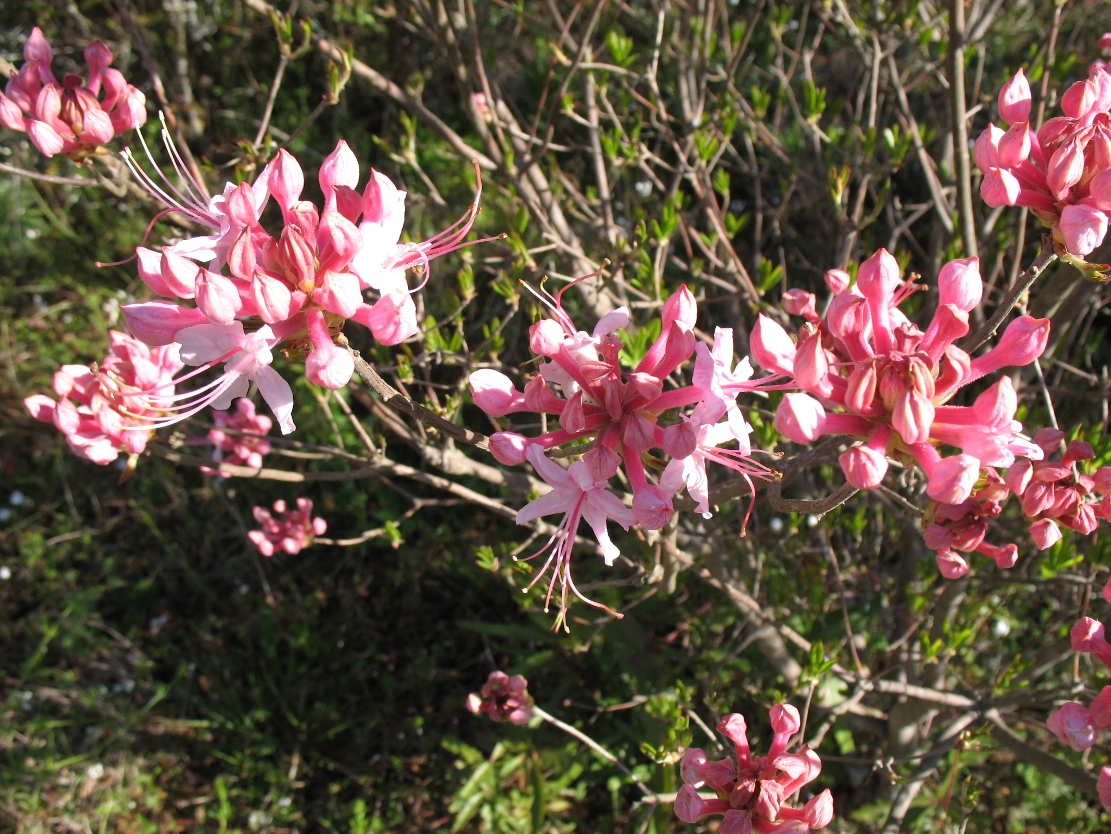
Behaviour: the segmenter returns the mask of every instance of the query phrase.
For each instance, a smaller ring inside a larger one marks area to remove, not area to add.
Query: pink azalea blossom
[[[1047,721],[1047,726],[1057,737],[1077,751],[1081,751],[1094,745],[1097,737],[1097,731],[1093,724],[1090,711],[1079,703],[1069,702],[1050,715]]]
[[[279,550],[294,556],[304,548],[312,545],[314,537],[322,535],[327,531],[327,522],[321,517],[312,518],[313,502],[307,498],[297,498],[296,509],[290,509],[282,499],[273,503],[273,513],[257,506],[253,508],[254,519],[261,525],[262,529],[249,531],[248,536],[257,547],[262,555],[269,557]]]
[[[132,456],[141,453],[152,434],[150,424],[162,418],[174,402],[174,374],[183,367],[177,345],[152,348],[123,333],[110,331],[111,353],[97,366],[66,365],[55,374],[53,384],[58,401],[43,395],[34,395],[23,400],[27,409],[38,420],[53,423],[64,434],[71,448],[78,456],[102,465],[115,461],[121,451]]]
[[[528,722],[532,716],[533,699],[527,691],[528,681],[521,675],[509,676],[500,671],[493,671],[479,693],[470,693],[466,703],[467,709],[473,714],[486,713],[495,723],[507,720],[516,725],[522,725]]]
[[[991,124],[976,141],[974,156],[983,175],[981,195],[989,206],[1014,205],[1027,207],[1051,230],[1059,247],[1069,256],[1085,257],[1101,244],[1106,234],[1111,203],[1111,160],[1106,150],[1111,142],[1111,76],[1102,60],[1090,65],[1088,78],[1074,83],[1061,98],[1062,115],[1047,120],[1036,133],[1029,121],[1032,106],[1031,91],[1022,69],[1000,89],[998,100],[999,117],[1011,126],[1005,131]]]
[[[4,93],[0,93],[0,126],[27,133],[38,150],[49,158],[59,153],[77,162],[95,153],[104,153],[101,147],[117,135],[134,129],[145,123],[147,117],[143,93],[127,83],[123,75],[111,66],[113,54],[102,42],[96,40],[85,48],[84,55],[90,71],[87,82],[77,75],[68,73],[59,84],[52,70],[53,53],[40,28],[35,26],[24,48],[25,64],[8,82]]]
[[[559,428],[532,438],[507,429],[490,437],[490,451],[499,462],[512,466],[529,460],[556,490],[521,511],[527,520],[558,511],[567,514],[546,567],[555,561],[552,583],[560,576],[565,604],[567,586],[578,596],[569,575],[570,551],[578,521],[574,508],[583,496],[591,496],[585,507],[596,504],[596,524],[585,509],[609,563],[619,554],[605,533],[604,520],[608,516],[627,528],[632,522],[650,530],[661,529],[674,515],[673,495],[685,485],[703,514],[710,514],[707,462],[721,464],[748,479],[778,477],[771,469],[752,460],[751,429],[737,403],[738,393],[763,387],[769,379],[753,380],[749,360],[734,361],[732,330],[717,328],[712,347],[697,342],[694,335],[698,307],[685,285],[666,300],[661,311],[661,333],[632,370],[621,367],[622,339],[616,334],[631,322],[624,307],[606,314],[589,333],[578,329],[562,306],[561,296],[539,295],[553,314],[530,329],[530,348],[545,360],[521,390],[503,373],[486,368],[470,375],[474,403],[495,419],[522,412],[558,416]],[[565,471],[542,453],[572,442],[584,457]],[[625,507],[604,485],[622,467],[633,494],[631,507]],[[665,390],[665,381],[695,353],[692,384]],[[658,480],[645,464],[651,449],[670,459]]]
[[[864,441],[841,454],[840,463],[848,481],[857,488],[876,488],[885,476],[889,456],[917,465],[927,478],[927,495],[941,503],[960,504],[969,498],[984,466],[1009,466],[1019,457],[1041,458],[1042,450],[1021,434],[1021,426],[1014,418],[1019,400],[1006,376],[981,395],[972,407],[947,404],[965,386],[1004,367],[1031,363],[1046,348],[1050,322],[1023,316],[1011,321],[995,348],[973,359],[955,344],[968,330],[968,312],[979,303],[983,289],[976,259],[947,262],[939,276],[940,306],[923,332],[898,307],[919,287],[902,281],[897,261],[882,248],[860,266],[856,286],[836,294],[822,320],[806,322],[796,341],[777,323],[761,315],[750,337],[753,359],[775,373],[793,376],[795,385],[807,393],[784,396],[776,412],[776,428],[794,442],[811,442],[821,435],[846,434]],[[954,446],[960,454],[943,457],[937,446]]]
[[[821,761],[815,753],[804,746],[796,753],[786,753],[791,738],[800,728],[799,712],[788,703],[772,707],[770,718],[774,736],[767,756],[754,756],[750,750],[745,719],[739,714],[726,715],[716,729],[733,742],[735,754],[727,759],[710,761],[703,750],[693,747],[686,752],[679,767],[683,785],[677,793],[674,807],[677,818],[694,825],[707,816],[722,814],[719,830],[723,832],[805,832],[826,827],[833,818],[833,800],[828,788],[807,801],[801,809],[786,804],[793,794],[818,777],[821,771]],[[711,789],[717,798],[705,798],[698,789]]]
[[[379,341],[391,345],[412,337],[417,329],[415,309],[405,275],[409,268],[419,269],[426,281],[431,260],[462,247],[477,214],[481,183],[469,212],[445,232],[421,243],[400,243],[405,198],[383,174],[372,171],[364,192],[358,193],[359,163],[342,139],[321,166],[318,179],[324,198],[323,208],[301,198],[306,178],[298,161],[283,148],[252,184],[227,184],[219,195],[208,199],[203,184],[192,178],[165,129],[162,136],[175,176],[164,175],[144,142],[143,149],[156,174],[151,177],[129,152],[125,156],[137,180],[170,212],[181,214],[208,232],[158,250],[137,247],[139,277],[157,294],[196,305],[152,301],[124,307],[124,314],[136,335],[160,344],[183,340],[183,334],[197,327],[228,328],[248,324],[247,331],[266,332],[266,350],[282,345],[287,357],[304,357],[307,378],[315,384],[334,389],[347,385],[355,369],[352,355],[335,341],[348,319],[368,327]],[[285,395],[267,368],[258,379],[267,402],[285,409]],[[281,226],[272,233],[261,222],[270,199],[280,208]],[[243,394],[245,383],[256,374],[240,372],[232,396]],[[205,389],[213,400],[229,401],[220,385]],[[197,402],[178,410],[182,417],[207,399],[198,395]],[[287,414],[278,416],[283,432],[293,428]],[[373,304],[363,298],[369,289],[379,296]],[[209,352],[200,363],[217,361]]]

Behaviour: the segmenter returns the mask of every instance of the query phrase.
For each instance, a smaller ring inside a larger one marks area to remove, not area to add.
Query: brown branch
[[[355,370],[359,377],[381,397],[383,402],[391,408],[414,418],[435,428],[445,435],[453,439],[489,451],[488,437],[452,423],[404,396],[379,376],[372,366],[367,363],[358,352],[348,346],[355,363]],[[346,346],[346,339],[339,338],[339,344]]]
[[[972,197],[971,173],[969,156],[965,85],[965,0],[950,0],[949,5],[950,36],[949,41],[949,68],[950,92],[958,210],[965,255],[969,257],[978,257],[978,247]]]
[[[0,162],[0,171],[35,180],[56,184],[89,187],[103,187],[95,178],[66,177],[44,174],[20,168]]]
[[[994,725],[991,732],[992,738],[1015,754],[1019,758],[1045,772],[1052,774],[1083,793],[1097,797],[1096,779],[1062,760],[1028,743],[1017,735],[1004,721],[997,710],[992,709],[985,712],[985,718]]]

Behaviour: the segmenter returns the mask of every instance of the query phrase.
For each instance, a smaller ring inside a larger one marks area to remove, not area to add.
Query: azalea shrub
[[[0,602],[10,620],[7,806],[18,819],[172,830],[203,823],[271,830],[710,831],[1099,830],[1111,805],[1107,620],[1111,473],[1105,304],[1111,187],[1111,38],[1081,6],[761,4],[351,3],[308,8],[248,0],[243,5],[85,6],[76,18],[49,4],[1,13],[9,79],[0,99],[0,166],[11,222],[3,326],[12,430],[3,461],[15,484],[0,529],[13,554],[0,572]],[[96,682],[123,648],[135,676]]]

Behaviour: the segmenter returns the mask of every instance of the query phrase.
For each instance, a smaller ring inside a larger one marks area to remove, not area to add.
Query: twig
[[[1021,759],[1043,771],[1053,774],[1071,786],[1089,795],[1098,795],[1095,778],[1068,764],[1062,760],[1031,745],[1022,739],[1005,723],[997,710],[992,709],[985,712],[985,718],[994,725],[991,734],[996,741],[1013,752]]]
[[[970,355],[993,336],[1004,320],[1017,304],[1019,299],[1033,284],[1046,268],[1059,257],[1051,240],[1044,236],[1042,249],[1037,259],[1019,277],[1009,290],[1005,298],[985,324],[974,334],[961,344],[960,348]]]
[[[43,174],[37,172],[19,168],[5,163],[0,163],[0,171],[35,180],[63,185],[73,185],[87,187],[104,187],[96,179],[92,178],[65,177],[53,175]]]
[[[533,706],[532,710],[535,715],[550,723],[582,742],[604,759],[612,763],[630,779],[646,797],[654,796],[654,792],[649,788],[617,757],[581,731],[553,716],[537,706]]]
[[[958,209],[964,252],[967,257],[978,257],[978,247],[973,209],[971,174],[968,147],[968,138],[965,85],[965,17],[964,0],[949,0],[949,59],[950,93]]]

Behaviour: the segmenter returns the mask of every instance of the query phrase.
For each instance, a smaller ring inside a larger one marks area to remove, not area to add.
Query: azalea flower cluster
[[[528,684],[526,679],[520,675],[509,676],[500,671],[493,671],[479,693],[470,693],[466,702],[467,709],[474,715],[484,713],[497,723],[507,720],[516,725],[523,725],[531,719],[532,715],[533,700],[527,690]]]
[[[35,147],[48,158],[60,153],[76,162],[96,152],[116,135],[135,129],[145,123],[147,117],[144,94],[128,83],[119,71],[111,67],[113,53],[102,43],[96,40],[85,48],[84,55],[89,68],[88,82],[75,74],[66,74],[60,84],[52,71],[53,51],[39,27],[35,27],[23,50],[25,62],[17,74],[10,79],[0,97],[0,124],[7,128],[27,133]]]
[[[64,434],[71,449],[80,457],[102,465],[114,462],[121,453],[136,455],[142,452],[153,433],[146,427],[153,421],[157,421],[174,402],[174,376],[182,367],[177,344],[152,348],[124,333],[110,330],[110,353],[98,366],[65,365],[54,374],[53,386],[58,401],[44,395],[33,395],[24,400],[25,406],[33,417],[43,422],[51,422]]]
[[[691,747],[683,757],[680,770],[683,783],[677,794],[674,807],[676,814],[682,821],[693,824],[710,815],[723,815],[718,831],[722,834],[747,834],[754,831],[764,834],[801,834],[826,827],[833,818],[833,800],[828,788],[808,801],[800,809],[786,804],[795,793],[818,777],[821,771],[821,761],[817,754],[804,745],[795,753],[787,753],[791,737],[800,730],[799,712],[789,704],[779,704],[769,710],[774,739],[766,756],[754,756],[750,749],[745,718],[739,714],[726,715],[716,729],[734,743],[735,756],[711,762],[703,750]],[[707,799],[698,793],[700,789],[711,789],[717,797]]]
[[[362,194],[355,190],[359,177],[358,160],[342,139],[324,161],[317,176],[324,199],[323,209],[301,198],[305,183],[301,165],[283,148],[253,184],[227,184],[220,195],[206,201],[202,186],[189,174],[164,129],[163,136],[181,187],[159,172],[160,184],[128,156],[133,173],[169,212],[177,212],[211,232],[156,250],[137,248],[140,278],[158,295],[194,302],[195,306],[159,301],[128,305],[122,308],[132,333],[151,344],[181,343],[183,361],[206,370],[224,361],[224,374],[175,408],[181,419],[209,406],[226,409],[234,397],[244,396],[252,379],[277,418],[283,434],[292,431],[292,389],[270,366],[273,348],[281,344],[287,357],[305,356],[306,376],[315,384],[334,389],[347,385],[355,368],[350,352],[334,342],[348,318],[365,326],[384,344],[394,345],[417,333],[416,311],[405,276],[406,268],[421,267],[427,280],[429,260],[461,247],[477,213],[478,196],[467,215],[446,231],[423,243],[399,244],[404,217],[404,195],[381,173],[372,171]],[[260,221],[271,197],[281,210],[282,224],[277,234],[269,233]],[[362,299],[368,289],[378,293],[374,305]]]
[[[304,548],[312,545],[314,537],[322,535],[327,531],[327,522],[321,517],[312,517],[313,501],[304,497],[296,499],[296,509],[288,508],[285,501],[279,500],[273,503],[273,514],[265,509],[257,506],[253,508],[254,519],[261,525],[263,529],[248,531],[248,537],[257,547],[261,554],[268,557],[280,550],[294,556]]]
[[[544,360],[521,391],[501,372],[485,368],[469,376],[475,403],[493,419],[520,412],[557,416],[559,428],[531,438],[512,431],[500,431],[490,437],[490,450],[498,461],[511,466],[528,461],[553,490],[526,505],[517,515],[518,524],[561,512],[564,517],[540,554],[551,550],[534,583],[553,568],[545,602],[548,606],[557,580],[561,586],[561,619],[566,611],[568,590],[592,606],[606,607],[579,594],[570,573],[572,545],[581,520],[585,519],[594,532],[606,563],[611,566],[620,554],[606,528],[610,519],[626,530],[635,523],[649,530],[659,530],[673,517],[673,495],[685,485],[701,514],[710,517],[707,462],[722,464],[747,479],[776,477],[773,471],[751,459],[750,429],[735,401],[740,391],[756,388],[747,358],[734,365],[732,330],[718,327],[712,349],[696,340],[694,329],[698,310],[694,297],[684,285],[663,304],[660,334],[631,372],[621,367],[622,340],[617,334],[631,323],[624,306],[605,315],[590,333],[578,330],[562,306],[560,296],[541,296],[554,315],[531,326],[530,349]],[[666,379],[696,353],[692,384],[665,390]],[[608,486],[621,469],[633,492],[630,508]],[[644,463],[649,450],[660,450],[669,460],[658,478],[650,475]],[[582,457],[564,468],[546,453],[557,448]]]
[[[999,119],[1010,125],[1006,131],[990,123],[973,147],[976,162],[983,175],[980,192],[988,206],[1024,206],[1053,230],[1054,239],[1075,256],[1085,257],[1101,244],[1106,234],[1111,203],[1111,75],[1099,61],[1089,68],[1089,77],[1072,85],[1061,98],[1062,116],[1050,119],[1036,131],[1029,121],[1032,107],[1031,90],[1022,68],[1001,89],[998,96]]]
[[[1045,456],[1041,459],[1020,458],[1001,476],[995,469],[985,466],[971,497],[958,504],[934,503],[927,511],[926,544],[938,552],[937,561],[942,574],[952,579],[965,575],[969,569],[967,561],[958,552],[978,552],[993,559],[1000,568],[1013,568],[1018,556],[1018,546],[1012,543],[1001,547],[984,542],[990,522],[999,517],[1011,493],[1017,497],[1028,524],[1030,534],[1038,549],[1047,549],[1062,539],[1062,526],[1087,536],[1095,531],[1100,518],[1111,518],[1111,467],[1101,467],[1089,476],[1076,465],[1096,457],[1092,447],[1084,441],[1070,441],[1061,454],[1061,445],[1066,435],[1057,429],[1047,428],[1038,431],[1033,440]]]
[[[1018,400],[1008,379],[1001,379],[967,407],[946,405],[962,388],[1004,367],[1030,364],[1046,349],[1050,321],[1021,315],[1010,323],[994,348],[974,359],[954,343],[969,331],[968,314],[981,300],[982,284],[976,259],[958,259],[943,265],[938,278],[939,305],[925,332],[908,319],[898,307],[919,287],[910,281],[903,282],[896,259],[883,248],[860,265],[855,286],[841,270],[828,272],[825,279],[834,296],[823,318],[817,314],[813,296],[796,291],[788,297],[788,307],[808,319],[795,342],[781,325],[761,314],[749,340],[753,358],[764,368],[792,378],[801,392],[785,394],[776,412],[775,428],[796,443],[811,443],[821,436],[846,434],[864,441],[843,453],[838,460],[850,485],[862,489],[878,488],[887,471],[889,455],[917,465],[927,478],[927,495],[942,504],[961,504],[969,498],[984,466],[1010,467],[1017,457],[1042,458],[1042,450],[1021,434],[1021,426],[1014,418]],[[954,446],[960,453],[943,458],[937,445]]]
[[[206,441],[214,446],[213,459],[217,464],[223,462],[258,469],[262,468],[264,456],[271,451],[271,443],[263,437],[272,430],[273,422],[268,416],[258,414],[254,403],[245,397],[236,401],[235,411],[213,411],[215,427],[208,432]],[[217,469],[202,467],[202,472],[214,476],[231,477]]]

